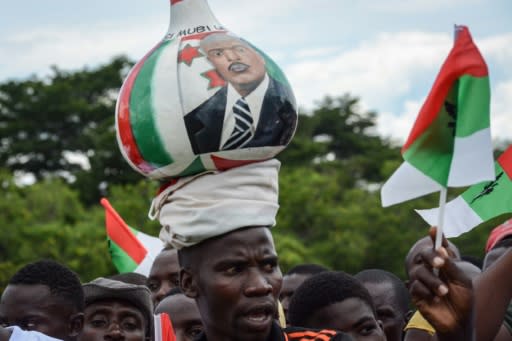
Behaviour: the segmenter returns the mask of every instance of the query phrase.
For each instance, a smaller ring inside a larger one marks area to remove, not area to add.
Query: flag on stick
[[[456,26],[456,37],[454,45],[443,65],[426,100],[421,109],[410,134],[401,151],[405,162],[401,165],[382,187],[381,194],[382,203],[384,207],[425,195],[449,187],[458,187],[471,185],[482,181],[494,179],[494,174],[490,128],[490,88],[487,66],[477,47],[473,42],[467,26]]]
[[[109,203],[107,199],[102,198],[100,202],[105,207],[105,217],[108,246],[114,265],[120,273],[127,272],[135,272],[148,276],[152,264],[154,259],[163,248],[163,242],[159,239],[143,233],[133,228],[129,227]]]
[[[512,144],[499,157],[495,163],[495,167],[496,177],[494,181],[490,181],[482,182],[472,186],[455,199],[446,204],[443,227],[446,237],[456,237],[472,229],[482,223],[500,215],[508,213],[512,213]],[[438,208],[424,210],[416,210],[419,215],[428,223],[431,225],[437,224]]]
[[[173,328],[172,323],[167,313],[162,313],[154,315],[154,341],[176,341],[176,337]]]

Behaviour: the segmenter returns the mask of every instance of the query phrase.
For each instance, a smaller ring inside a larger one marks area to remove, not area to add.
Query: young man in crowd
[[[401,341],[403,337],[403,330],[411,312],[410,307],[410,300],[408,291],[404,283],[395,275],[389,272],[379,269],[368,269],[360,272],[353,277],[359,280],[368,291],[375,306],[377,317],[382,323],[384,332],[388,341]]]
[[[345,332],[358,341],[385,341],[386,337],[380,323],[377,319],[372,299],[365,287],[355,278],[343,272],[323,272],[309,278],[297,289],[290,303],[289,312],[289,319],[292,326],[320,329],[333,329]]]
[[[112,340],[147,341],[151,340],[153,325],[153,308],[150,291],[147,287],[143,286],[125,283],[100,277],[90,282],[83,285],[85,297],[85,320],[83,332],[79,336],[79,341],[89,341]]]
[[[279,299],[282,305],[286,319],[286,323],[289,323],[287,315],[288,310],[290,301],[295,291],[305,280],[313,275],[321,272],[328,271],[328,269],[320,265],[314,264],[300,264],[290,269],[283,277],[282,288],[279,297]]]
[[[155,259],[152,265],[148,276],[147,285],[150,290],[153,303],[155,307],[166,295],[170,290],[179,286],[179,266],[177,254],[177,250],[169,246],[167,246],[161,251]]]
[[[83,326],[84,297],[81,284],[77,275],[65,266],[50,260],[42,260],[27,265],[16,272],[10,280],[0,299],[0,324],[6,326],[17,326],[22,329],[38,331],[52,337],[67,341],[75,341]]]
[[[184,295],[180,288],[173,288],[160,302],[155,309],[155,314],[165,313],[170,317],[177,341],[193,341],[203,330],[203,326],[200,314],[194,300]]]
[[[182,289],[187,296],[195,299],[204,325],[204,332],[198,340],[205,341],[275,341],[300,339],[305,336],[305,332],[315,336],[318,332],[298,330],[283,331],[275,320],[277,313],[277,301],[282,282],[282,277],[278,264],[278,260],[270,230],[266,227],[249,227],[236,230],[216,237],[210,238],[196,245],[184,248],[179,251],[181,269],[180,282]],[[337,333],[332,330],[321,333],[326,340],[348,340],[347,335]]]

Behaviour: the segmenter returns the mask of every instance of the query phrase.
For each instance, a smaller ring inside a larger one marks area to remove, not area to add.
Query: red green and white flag
[[[456,26],[456,37],[454,45],[443,65],[423,105],[407,140],[402,149],[403,163],[382,187],[381,194],[382,203],[384,207],[425,195],[449,187],[459,187],[468,186],[482,181],[495,179],[490,128],[490,85],[486,63],[472,39],[467,26]]]
[[[129,272],[135,272],[148,276],[153,261],[163,248],[163,242],[158,238],[148,235],[128,226],[110,204],[107,199],[102,198],[100,202],[105,207],[105,217],[108,246],[114,265],[120,273]]]
[[[500,215],[508,213],[512,213],[512,144],[497,160],[495,164],[496,180],[484,182],[472,186],[467,190],[455,199],[446,204],[444,215],[444,232],[446,237],[456,237],[472,229],[482,223]],[[431,225],[437,225],[439,207],[426,210],[416,210],[425,221]]]
[[[176,341],[175,333],[170,318],[167,313],[163,313],[154,315],[154,341]]]

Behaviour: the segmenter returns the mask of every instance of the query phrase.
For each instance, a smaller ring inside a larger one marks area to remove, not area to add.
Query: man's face
[[[282,276],[278,264],[277,256],[269,229],[261,227],[240,230],[230,233],[220,238],[207,241],[205,245],[200,245],[201,257],[199,261],[195,262],[191,270],[182,270],[181,284],[188,296],[195,297],[208,338],[217,339],[244,340],[265,340],[268,335],[277,312],[277,299],[281,288]]]
[[[89,305],[85,308],[85,319],[83,332],[79,335],[79,341],[121,340],[128,341],[145,341],[150,337],[146,335],[146,322],[142,313],[134,306],[125,302],[117,300],[106,300],[96,302]]]
[[[152,265],[148,278],[147,285],[151,292],[151,296],[155,307],[171,289],[179,286],[179,264],[176,250],[164,250],[157,256]]]
[[[0,323],[3,325],[16,325],[25,330],[31,330],[38,331],[52,337],[64,340],[71,340],[72,328],[71,319],[72,309],[62,301],[62,299],[51,294],[49,287],[41,284],[27,285],[17,284],[19,285],[8,285],[2,295],[0,302]]]
[[[286,275],[283,278],[283,282],[282,287],[279,298],[283,307],[283,308],[288,325],[288,310],[291,299],[295,291],[305,280],[311,276],[310,274],[296,274]]]
[[[194,300],[182,294],[178,294],[164,298],[155,309],[155,314],[166,313],[168,314],[171,320],[177,341],[193,341],[197,335],[201,333],[203,329],[201,318],[199,311]]]
[[[434,245],[430,237],[424,237],[416,242],[410,250],[406,258],[405,266],[407,275],[412,272],[419,267],[423,267],[423,258],[419,255],[422,251],[429,248],[432,249]],[[447,253],[448,251],[449,255],[455,259],[460,259],[460,254],[458,250],[455,245],[448,241]]]
[[[262,81],[266,72],[264,59],[253,49],[243,42],[235,38],[226,36],[221,39],[219,39],[202,44],[202,48],[206,52],[208,60],[211,62],[223,79],[232,84],[241,95],[245,96],[255,89]]]
[[[370,307],[360,299],[354,297],[324,307],[313,313],[311,317],[308,321],[308,326],[312,328],[323,329],[325,328],[339,330],[351,335],[356,341],[385,341],[386,337],[381,327],[377,321]]]
[[[369,292],[372,297],[376,310],[378,320],[382,322],[384,332],[386,335],[388,341],[398,341],[402,340],[402,331],[405,326],[405,312],[401,312],[395,303],[397,299],[395,295],[395,291],[391,282],[383,282],[377,283],[367,282],[363,282],[363,284]]]

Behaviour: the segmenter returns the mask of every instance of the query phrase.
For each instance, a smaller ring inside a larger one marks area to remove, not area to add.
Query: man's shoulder
[[[25,331],[16,326],[12,327],[5,328],[12,331],[11,338],[10,336],[9,341],[62,341],[62,340],[50,337],[44,334],[34,331]]]
[[[311,340],[318,340],[325,341],[329,340],[336,341],[346,341],[353,340],[352,337],[347,334],[333,330],[325,329],[320,330],[300,328],[294,327],[289,327],[282,330],[286,334],[288,341]]]

